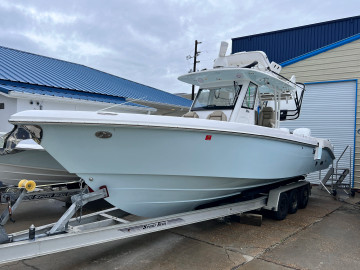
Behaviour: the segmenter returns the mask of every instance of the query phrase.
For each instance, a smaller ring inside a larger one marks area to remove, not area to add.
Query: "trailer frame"
[[[5,239],[5,243],[0,244],[0,264],[36,257],[103,243],[170,229],[177,227],[205,221],[238,214],[250,211],[264,208],[273,211],[277,210],[281,194],[294,190],[298,190],[306,186],[310,186],[310,183],[306,181],[300,181],[270,190],[268,194],[263,193],[252,199],[235,203],[177,214],[160,217],[130,221],[116,216],[117,207],[74,218],[72,217],[76,211],[88,202],[108,197],[106,186],[92,193],[84,194],[79,194],[72,197],[73,204],[71,206],[57,222],[35,228],[32,226],[27,230],[7,235],[5,231],[0,225],[0,238]]]

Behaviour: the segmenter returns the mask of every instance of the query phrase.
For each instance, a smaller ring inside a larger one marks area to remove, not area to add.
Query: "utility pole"
[[[196,39],[195,42],[195,49],[193,59],[194,57],[193,68],[193,72],[196,72],[196,64],[200,62],[201,61],[197,61],[197,57],[199,53],[200,54],[197,49],[199,43],[200,45],[201,43],[202,42],[198,42]],[[191,100],[194,100],[195,92],[195,87],[196,86],[192,85],[192,95]]]

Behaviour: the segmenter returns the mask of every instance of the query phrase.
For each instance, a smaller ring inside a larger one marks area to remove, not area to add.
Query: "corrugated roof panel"
[[[16,50],[0,46],[0,79],[53,87],[105,95],[135,99],[141,99],[145,101],[168,104],[178,106],[191,107],[191,101],[187,99],[144,85],[140,84],[103,72],[81,65]]]
[[[359,16],[309,25],[288,29],[260,34],[236,38],[232,38],[232,53],[247,51],[260,50],[266,53],[270,61],[274,61],[280,63],[325,46],[347,38],[360,33],[360,16]]]

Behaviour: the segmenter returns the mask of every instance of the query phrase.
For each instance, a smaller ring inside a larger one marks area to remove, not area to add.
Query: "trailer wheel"
[[[288,212],[289,214],[293,214],[297,212],[299,203],[298,205],[299,200],[298,191],[297,189],[293,190],[292,190],[289,195],[289,207]]]
[[[289,205],[288,200],[289,202],[288,197],[286,193],[281,193],[280,196],[278,203],[278,210],[274,212],[274,218],[277,220],[282,220],[286,218],[288,211]]]
[[[310,194],[309,187],[310,186],[305,186],[300,189],[299,198],[298,208],[302,209],[306,207],[308,203]]]

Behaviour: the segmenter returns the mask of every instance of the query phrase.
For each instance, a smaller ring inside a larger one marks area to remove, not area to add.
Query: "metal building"
[[[34,54],[0,46],[0,131],[5,131],[12,127],[6,122],[10,115],[18,111],[29,109],[42,109],[97,110],[117,104],[121,111],[164,114],[181,115],[188,110],[191,105],[190,100],[141,84],[82,65]]]
[[[360,117],[357,102],[359,98],[357,91],[360,75],[360,16],[348,18],[277,31],[273,32],[232,39],[232,47],[233,53],[246,50],[260,50],[265,52],[270,60],[280,63],[283,68],[281,74],[288,78],[295,73],[298,82],[306,83],[306,90],[301,114],[298,120],[284,122],[282,126],[291,128],[298,127],[308,127],[312,130],[312,134],[317,137],[325,137],[330,139],[335,147],[335,153],[338,158],[347,145],[351,145],[351,159],[348,151],[343,161],[348,167],[351,162],[352,180],[355,188],[360,188]],[[317,182],[320,175],[311,175],[310,179]]]

